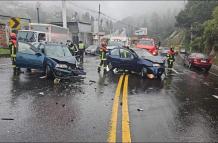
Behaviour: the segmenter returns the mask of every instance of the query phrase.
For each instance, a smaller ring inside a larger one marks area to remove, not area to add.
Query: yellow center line
[[[128,105],[128,75],[126,75],[125,78],[123,90],[122,105],[122,142],[131,142],[131,137],[130,133],[129,120]]]
[[[112,114],[111,118],[110,127],[108,139],[108,142],[116,142],[116,135],[117,123],[118,107],[120,93],[123,80],[124,75],[121,75],[119,79],[118,85],[116,91],[114,99],[114,101],[112,109]]]

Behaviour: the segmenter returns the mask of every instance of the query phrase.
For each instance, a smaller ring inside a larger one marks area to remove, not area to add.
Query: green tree
[[[205,45],[208,51],[212,50],[212,48],[218,47],[215,45],[218,45],[218,5],[214,10],[212,15],[213,17],[213,19],[209,20],[204,23],[204,33]],[[218,50],[218,49],[214,49],[214,50]]]

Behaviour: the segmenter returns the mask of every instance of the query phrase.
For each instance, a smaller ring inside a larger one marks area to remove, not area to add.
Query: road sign
[[[20,18],[16,17],[12,17],[14,18],[10,18],[9,23],[10,28],[14,29],[19,30],[21,29],[20,20]]]

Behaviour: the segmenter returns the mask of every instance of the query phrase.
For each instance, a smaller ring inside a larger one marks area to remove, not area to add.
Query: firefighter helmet
[[[16,34],[15,33],[11,33],[10,36],[11,39],[16,40]]]

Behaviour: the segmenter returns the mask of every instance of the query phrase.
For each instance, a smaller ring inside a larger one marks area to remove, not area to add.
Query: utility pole
[[[63,27],[66,28],[67,28],[67,23],[66,10],[66,0],[62,0],[62,13]]]
[[[40,3],[37,1],[36,5],[37,13],[37,22],[40,23],[39,12]]]
[[[100,4],[99,2],[99,6],[98,17],[98,42],[100,46],[100,32],[99,34],[100,30],[100,13],[101,15],[100,8]]]

